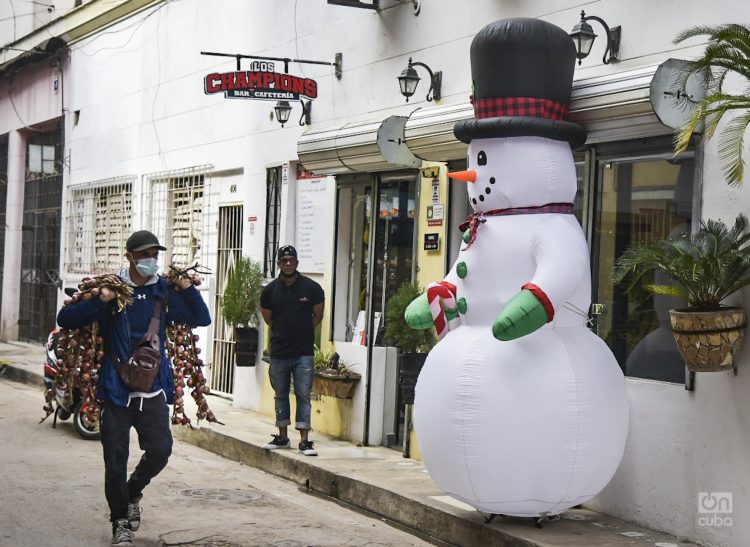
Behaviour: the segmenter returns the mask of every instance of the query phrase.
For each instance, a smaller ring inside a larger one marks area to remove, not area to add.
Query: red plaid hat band
[[[567,104],[562,103],[548,99],[521,97],[494,97],[496,98],[474,99],[473,103],[475,119],[502,117],[536,117],[559,121],[567,120],[569,110]]]

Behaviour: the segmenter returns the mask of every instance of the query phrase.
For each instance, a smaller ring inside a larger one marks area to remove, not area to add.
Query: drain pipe
[[[374,341],[376,333],[372,332],[373,328],[373,311],[372,300],[374,280],[375,277],[373,268],[374,264],[374,259],[376,220],[373,216],[375,214],[377,203],[376,203],[379,187],[379,180],[375,179],[373,182],[373,189],[371,197],[371,216],[369,236],[368,254],[372,263],[368,269],[368,281],[366,307],[366,327],[367,345],[366,382],[364,422],[363,446],[369,446],[370,415],[371,409],[371,390],[372,360]]]

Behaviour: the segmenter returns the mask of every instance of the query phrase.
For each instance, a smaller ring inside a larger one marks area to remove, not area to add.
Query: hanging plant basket
[[[735,307],[728,307],[716,311],[704,312],[685,310],[670,310],[671,323],[678,349],[689,369],[695,372],[714,372],[730,370],[736,371],[737,360],[743,339],[746,322],[746,315],[743,309]]]
[[[361,375],[357,373],[349,373],[342,375],[321,371],[314,371],[312,391],[317,394],[334,397],[342,399],[348,399],[352,398],[357,384],[361,379]]]

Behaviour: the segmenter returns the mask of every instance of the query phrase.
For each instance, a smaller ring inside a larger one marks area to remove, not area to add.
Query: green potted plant
[[[744,334],[745,314],[743,308],[721,305],[724,299],[738,290],[750,284],[750,234],[746,234],[748,219],[740,213],[731,229],[721,222],[714,220],[702,221],[699,230],[692,236],[686,235],[672,239],[661,240],[649,245],[639,245],[629,248],[617,259],[612,278],[615,284],[627,280],[627,290],[631,290],[640,283],[645,274],[659,270],[675,281],[674,285],[644,284],[644,288],[652,293],[678,297],[687,301],[687,308],[670,310],[671,323],[678,349],[692,371],[720,371],[734,368]]]
[[[688,148],[693,134],[703,124],[703,139],[707,140],[713,136],[725,114],[732,112],[738,114],[720,130],[719,153],[723,172],[729,185],[741,185],[744,175],[743,155],[746,150],[743,144],[745,131],[750,121],[750,95],[746,87],[750,79],[750,27],[740,24],[726,24],[717,26],[698,26],[683,31],[673,40],[677,44],[697,36],[708,36],[708,41],[702,55],[688,64],[679,81],[683,91],[689,77],[694,74],[702,79],[708,92],[706,97],[697,102],[691,116],[675,135],[675,150],[677,155]],[[744,92],[733,94],[725,90],[725,82],[730,74],[743,78]]]
[[[403,283],[389,300],[386,306],[385,323],[385,339],[387,344],[400,348],[399,361],[399,380],[402,398],[405,404],[413,404],[414,394],[414,387],[419,373],[426,359],[427,354],[436,342],[436,336],[433,328],[418,330],[413,329],[407,325],[404,315],[406,308],[411,302],[422,294],[423,290],[415,283]]]
[[[314,346],[314,371],[312,392],[321,395],[331,396],[342,399],[352,399],[357,383],[361,380],[361,375],[350,370],[349,365],[343,361],[332,347],[327,353]]]
[[[222,314],[225,320],[234,327],[235,351],[237,366],[254,366],[257,358],[259,335],[258,329],[259,319],[260,296],[264,277],[261,264],[247,257],[240,257],[235,264],[229,275],[222,300]]]

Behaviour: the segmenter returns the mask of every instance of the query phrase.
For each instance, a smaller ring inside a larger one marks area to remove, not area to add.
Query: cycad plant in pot
[[[630,248],[617,260],[613,274],[613,281],[617,283],[627,280],[627,290],[634,288],[647,273],[660,269],[675,281],[674,285],[645,284],[644,288],[652,293],[679,297],[687,301],[687,308],[670,310],[671,323],[678,349],[692,371],[721,371],[734,368],[744,335],[745,311],[741,308],[722,305],[722,301],[731,294],[750,284],[750,234],[746,234],[748,219],[740,213],[731,229],[717,220],[702,221],[699,230],[693,235],[658,241],[649,245],[638,245]]]
[[[254,366],[257,358],[259,335],[257,327],[259,323],[259,311],[260,297],[264,276],[261,264],[247,257],[240,257],[235,264],[229,275],[222,302],[222,312],[224,319],[234,327],[235,351],[237,366]]]
[[[403,403],[408,404],[413,404],[414,394],[414,388],[419,373],[426,359],[427,354],[436,342],[436,336],[432,328],[428,329],[416,330],[408,326],[404,316],[407,306],[423,292],[416,283],[403,283],[389,300],[386,306],[385,323],[385,339],[387,344],[400,348],[399,361],[399,381]]]

